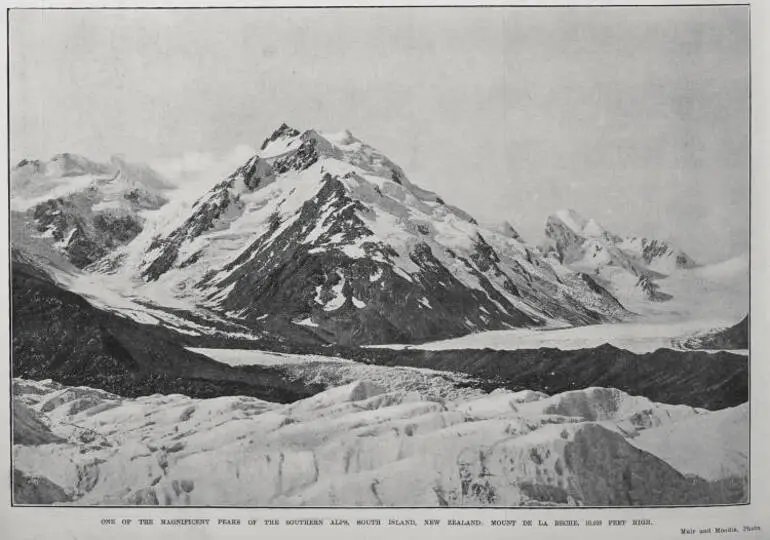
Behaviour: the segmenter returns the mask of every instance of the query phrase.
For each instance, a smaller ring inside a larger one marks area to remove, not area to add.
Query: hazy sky
[[[215,175],[243,160],[283,121],[299,129],[339,131],[346,128],[399,163],[411,179],[483,220],[508,219],[528,240],[539,240],[547,214],[569,206],[620,233],[637,233],[673,240],[701,262],[716,261],[748,250],[749,129],[748,7],[668,7],[664,8],[488,8],[271,10],[12,11],[10,30],[11,72],[11,159],[42,158],[66,151],[101,159],[118,152],[132,159],[155,163],[170,174]]]

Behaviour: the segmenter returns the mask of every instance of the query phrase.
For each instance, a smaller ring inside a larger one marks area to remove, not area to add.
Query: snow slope
[[[725,409],[704,415],[692,416],[674,424],[661,425],[642,432],[630,441],[634,446],[659,456],[678,470],[686,474],[693,474],[709,480],[723,478],[727,476],[748,477],[749,423],[749,403],[737,407]]]
[[[650,312],[650,316],[671,319],[718,319],[725,326],[733,325],[749,313],[749,277],[750,269],[748,252],[727,261],[680,270],[660,280],[661,285],[674,296],[669,302],[655,306],[655,310]]]
[[[59,488],[60,502],[82,504],[205,505],[424,506],[621,505],[689,504],[743,500],[745,495],[713,490],[705,480],[686,478],[677,468],[684,445],[660,443],[671,432],[690,436],[698,421],[717,429],[708,434],[719,444],[691,448],[713,478],[743,470],[747,448],[744,439],[727,440],[747,422],[745,416],[731,417],[731,429],[720,429],[721,413],[657,404],[610,389],[593,388],[549,397],[535,392],[496,392],[455,401],[429,400],[417,392],[394,389],[387,391],[370,382],[354,382],[285,406],[239,396],[201,400],[175,395],[126,399],[97,390],[65,387],[49,381],[14,380],[15,401],[28,417],[31,411],[37,419],[19,427],[36,431],[33,439],[17,434],[13,451],[16,474]],[[658,457],[637,447],[654,448]],[[40,437],[45,428],[52,435]]]

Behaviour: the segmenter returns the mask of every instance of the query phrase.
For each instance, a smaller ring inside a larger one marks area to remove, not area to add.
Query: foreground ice
[[[439,506],[606,505],[696,504],[745,500],[742,481],[747,469],[748,439],[747,405],[716,412],[655,403],[614,389],[590,388],[551,396],[531,391],[498,391],[457,400],[429,399],[414,390],[385,390],[370,381],[357,381],[287,405],[236,396],[197,400],[180,395],[156,395],[129,400],[98,390],[16,379],[14,383],[14,478],[16,503],[191,505]],[[710,444],[696,443],[704,433]]]

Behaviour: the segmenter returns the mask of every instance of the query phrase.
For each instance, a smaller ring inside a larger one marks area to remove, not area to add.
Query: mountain
[[[139,235],[135,241],[114,251],[97,265],[102,272],[124,272],[195,306],[201,306],[252,328],[264,328],[288,335],[306,333],[322,341],[346,344],[413,342],[461,335],[482,330],[567,324],[580,325],[621,319],[628,314],[621,304],[589,275],[567,269],[560,262],[543,258],[534,247],[525,244],[510,224],[485,228],[465,212],[444,202],[440,197],[411,183],[401,168],[383,154],[347,132],[334,134],[296,130],[284,124],[265,140],[258,154],[211,188],[186,211]]]
[[[697,264],[686,253],[664,241],[635,236],[620,236],[607,230],[594,220],[585,218],[572,209],[559,211],[548,217],[545,228],[546,242],[542,250],[573,270],[588,274],[609,291],[628,307],[638,305],[639,301],[666,302],[673,296],[662,289],[659,280],[679,270],[695,268]]]
[[[11,171],[11,199],[13,243],[16,248],[44,254],[50,259],[63,259],[78,268],[84,268],[106,256],[118,247],[128,244],[142,231],[148,211],[157,210],[169,202],[163,191],[168,187],[159,175],[147,167],[129,163],[119,157],[113,157],[109,164],[93,162],[81,156],[66,153],[57,155],[47,162],[22,160]]]
[[[102,164],[74,154],[60,154],[47,161],[22,160],[11,171],[11,228],[13,248],[49,271],[59,286],[81,295],[94,305],[140,321],[158,323],[191,335],[226,331],[246,337],[282,336],[285,342],[354,345],[391,343],[414,344],[459,337],[486,331],[590,325],[625,320],[637,314],[675,320],[708,320],[707,329],[727,325],[747,313],[748,256],[712,265],[697,265],[685,252],[661,240],[618,235],[568,209],[547,218],[545,245],[529,245],[510,223],[482,223],[440,197],[413,184],[394,161],[349,133],[302,132],[283,124],[263,142],[258,153],[191,202],[153,170],[118,157]]]

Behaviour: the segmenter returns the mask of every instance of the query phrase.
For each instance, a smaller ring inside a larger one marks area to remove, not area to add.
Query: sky
[[[547,216],[560,208],[572,208],[619,234],[636,234],[672,241],[701,263],[720,261],[748,251],[749,169],[749,110],[748,7],[306,9],[214,10],[14,10],[10,22],[11,162],[69,152],[101,160],[115,154],[150,163],[194,192],[213,184],[253,154],[267,136],[283,122],[302,130],[350,131],[400,164],[410,179],[484,221],[508,220],[530,242],[540,241]]]

